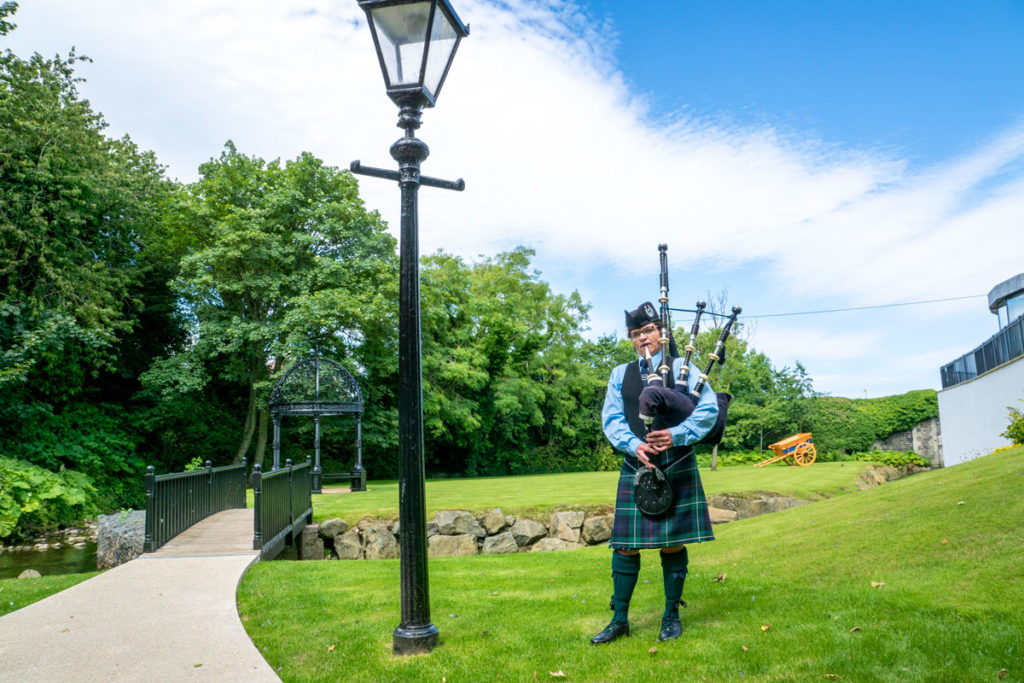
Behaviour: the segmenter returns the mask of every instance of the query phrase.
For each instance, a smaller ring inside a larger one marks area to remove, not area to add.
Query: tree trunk
[[[249,391],[249,403],[243,433],[242,440],[238,450],[233,460],[233,464],[239,464],[250,448],[256,424],[256,414],[257,410],[256,399],[256,391],[250,382]]]
[[[715,444],[712,451],[711,470],[716,472],[717,468],[718,444]]]
[[[267,436],[269,417],[269,411],[265,409],[259,410],[258,429],[256,445],[256,449],[254,457],[254,464],[259,463],[263,468],[267,441]]]

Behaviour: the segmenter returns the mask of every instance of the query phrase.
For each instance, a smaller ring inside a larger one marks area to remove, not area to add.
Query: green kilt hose
[[[609,544],[611,548],[628,550],[672,547],[679,545],[714,540],[708,508],[693,447],[675,447],[651,460],[666,476],[673,491],[673,503],[665,513],[653,517],[641,513],[635,504],[633,481],[638,461],[631,456],[625,457],[618,482],[614,521]]]

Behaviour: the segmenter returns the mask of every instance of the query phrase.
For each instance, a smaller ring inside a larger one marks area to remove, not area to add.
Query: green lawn
[[[19,609],[99,574],[101,572],[90,572],[86,573],[47,576],[31,579],[0,579],[0,616]]]
[[[526,476],[465,479],[435,479],[426,481],[426,503],[428,519],[441,509],[464,509],[478,514],[499,506],[507,514],[543,517],[555,510],[569,508],[612,508],[618,472],[586,472]],[[747,493],[769,491],[804,499],[813,500],[856,489],[857,476],[868,467],[867,463],[852,462],[848,463],[816,463],[811,468],[781,465],[758,468],[750,466],[724,467],[714,472],[702,468],[701,475],[707,493]],[[365,517],[398,518],[398,483],[394,481],[370,481],[367,492],[314,495],[314,518],[318,521],[338,516],[352,524]]]
[[[798,508],[716,527],[717,542],[691,546],[691,571],[686,585],[683,638],[670,644],[656,642],[662,602],[660,569],[655,554],[646,552],[631,615],[634,636],[598,649],[587,641],[609,621],[609,550],[597,547],[565,552],[433,559],[429,562],[432,617],[441,634],[441,645],[430,655],[400,658],[390,654],[392,630],[399,624],[398,561],[257,564],[239,586],[239,612],[250,636],[285,681],[326,680],[420,681],[552,680],[601,681],[750,680],[961,681],[1024,680],[1024,448],[1015,448],[946,470],[938,470]],[[725,470],[708,477],[708,491],[735,490],[753,474]],[[577,486],[573,475],[565,475],[566,488],[547,494],[574,504],[597,483]],[[449,481],[428,500],[435,507],[442,492],[454,497],[464,482]],[[534,492],[505,493],[511,509]],[[825,491],[829,488],[807,480],[804,490]],[[462,506],[472,509],[475,498],[463,492]],[[829,470],[817,464],[804,472]]]

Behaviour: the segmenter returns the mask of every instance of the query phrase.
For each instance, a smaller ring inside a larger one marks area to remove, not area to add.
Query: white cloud
[[[596,294],[609,279],[634,280],[655,270],[654,244],[670,242],[674,264],[702,264],[703,272],[744,273],[750,291],[762,296],[769,287],[779,310],[807,308],[801,301],[831,301],[834,307],[980,293],[1021,270],[1024,216],[1024,127],[1006,131],[981,148],[923,171],[882,153],[838,148],[809,135],[782,134],[768,125],[745,127],[689,115],[655,117],[610,60],[614,38],[606,26],[591,26],[571,2],[559,0],[462,0],[458,12],[473,28],[458,54],[436,109],[425,111],[420,136],[432,147],[423,174],[467,181],[464,194],[426,188],[421,193],[421,252],[443,249],[471,258],[524,244],[536,248],[551,280],[574,282]],[[111,124],[112,134],[129,133],[185,181],[230,138],[246,153],[291,159],[305,149],[342,168],[357,157],[366,165],[393,167],[387,148],[398,136],[396,107],[386,98],[368,30],[356,2],[188,0],[159,2],[40,0],[21,6],[9,42],[17,51],[61,52],[74,43],[96,62],[78,69],[89,81],[81,87]],[[761,324],[758,345],[785,358],[855,358],[890,343],[875,333],[825,321],[786,328]],[[392,183],[363,177],[361,194],[398,230],[398,190]],[[603,301],[593,315],[595,332],[617,327],[623,302]],[[654,296],[652,287],[622,296],[637,301]]]

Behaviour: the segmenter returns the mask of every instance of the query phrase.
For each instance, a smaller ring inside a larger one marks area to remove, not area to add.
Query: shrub
[[[922,467],[929,467],[931,463],[926,459],[918,455],[912,451],[886,451],[877,450],[867,452],[857,453],[853,454],[854,459],[858,461],[872,462],[899,468],[908,465],[914,465]]]
[[[39,529],[70,525],[83,518],[94,516],[98,512],[93,502],[95,492],[90,479],[82,473],[62,469],[58,472],[53,472],[27,462],[0,457],[0,538],[14,535],[22,538]]]
[[[1005,432],[1001,433],[1002,436],[1011,440],[1016,445],[1024,444],[1024,412],[1014,408],[1008,408],[1008,416],[1010,420],[1010,424]],[[1020,400],[1024,403],[1024,398]]]

